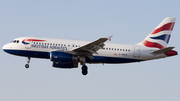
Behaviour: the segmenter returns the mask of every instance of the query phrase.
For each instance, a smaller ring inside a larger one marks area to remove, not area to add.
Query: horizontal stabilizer
[[[168,47],[158,50],[150,52],[154,54],[159,54],[167,52],[173,49],[174,48],[176,47]]]

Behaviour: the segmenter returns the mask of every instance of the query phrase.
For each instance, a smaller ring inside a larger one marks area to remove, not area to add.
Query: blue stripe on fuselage
[[[122,58],[114,57],[110,57],[96,56],[92,56],[95,58],[91,60],[88,58],[86,58],[86,62],[89,63],[122,63],[137,62],[142,61],[144,60],[134,59]],[[49,59],[50,58],[49,53],[50,52],[42,52],[36,51],[20,50],[10,50],[4,49],[4,51],[10,54],[21,56],[28,57],[38,58],[42,58]]]
[[[50,52],[43,52],[35,51],[21,50],[10,50],[4,49],[4,51],[10,54],[21,56],[28,57],[40,58],[44,58],[49,59],[49,55],[47,54]]]

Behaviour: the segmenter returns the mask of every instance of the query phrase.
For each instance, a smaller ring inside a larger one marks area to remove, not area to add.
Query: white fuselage
[[[90,43],[90,41],[81,41],[75,40],[55,39],[49,38],[31,37],[21,37],[19,38],[13,39],[19,42],[12,42],[5,45],[4,44],[3,50],[11,54],[28,57],[41,58],[49,58],[49,52],[54,51],[70,51]],[[162,54],[155,55],[150,52],[153,51],[158,50],[158,48],[151,48],[140,45],[132,45],[124,44],[108,43],[106,42],[104,47],[103,48],[103,49],[98,50],[96,54],[93,54],[93,57],[96,57],[91,61],[87,61],[87,63],[121,63],[136,62],[154,59],[163,58],[168,56],[162,53]],[[32,39],[32,40],[33,41],[26,41],[26,39]],[[107,60],[104,60],[100,59],[102,57],[106,59]],[[37,40],[33,40],[33,39],[39,39]],[[97,61],[94,59],[98,59]]]

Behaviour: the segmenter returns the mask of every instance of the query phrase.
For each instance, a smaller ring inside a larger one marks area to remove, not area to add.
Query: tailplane
[[[159,48],[160,49],[165,48],[168,44],[173,28],[175,23],[176,18],[168,17],[166,18],[152,31],[143,41],[138,44],[139,45],[143,45],[147,47],[155,48]]]

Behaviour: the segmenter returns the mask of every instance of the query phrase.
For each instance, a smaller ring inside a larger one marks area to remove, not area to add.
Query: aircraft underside
[[[113,57],[97,56],[92,56],[95,58],[91,60],[87,57],[84,59],[86,59],[86,63],[125,63],[136,62],[143,61],[145,60],[136,59],[132,59],[117,57]],[[21,56],[27,57],[38,58],[50,59],[49,52],[44,52],[34,51],[18,50],[3,50],[11,54]]]

